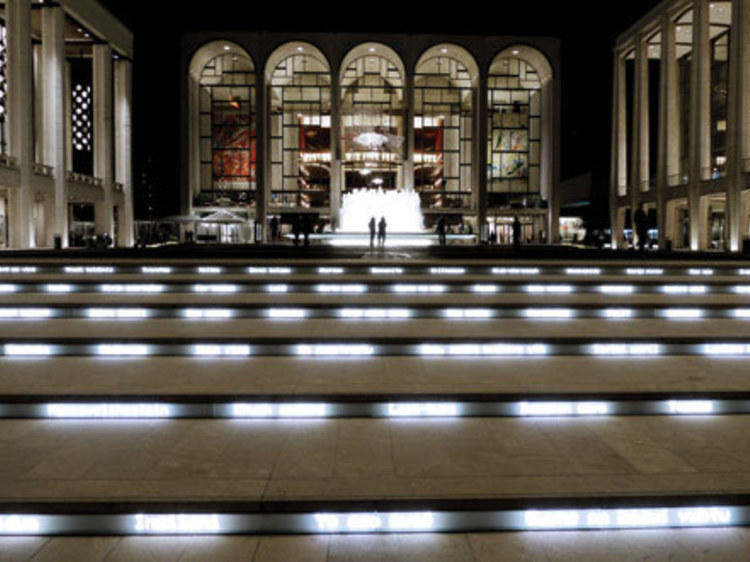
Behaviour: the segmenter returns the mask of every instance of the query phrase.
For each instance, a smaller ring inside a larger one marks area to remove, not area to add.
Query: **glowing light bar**
[[[602,285],[599,287],[599,291],[604,294],[615,295],[621,295],[632,294],[634,291],[634,286],[630,285]]]
[[[326,275],[343,274],[345,270],[341,267],[318,267],[317,270],[318,274]]]
[[[292,274],[292,268],[286,267],[248,267],[246,270],[247,273],[253,275],[259,275],[268,274],[279,275]]]
[[[302,356],[370,356],[375,354],[375,346],[366,344],[301,344],[295,346],[295,354]]]
[[[664,269],[658,268],[626,268],[626,275],[643,276],[658,276],[664,274]]]
[[[621,319],[632,318],[633,314],[633,309],[615,308],[608,308],[603,311],[605,317],[611,319]]]
[[[288,293],[288,286],[285,284],[272,284],[266,286],[266,291],[269,293],[279,294],[280,293]]]
[[[86,315],[90,318],[95,319],[108,319],[112,318],[117,319],[140,319],[149,317],[149,310],[145,309],[124,308],[118,309],[101,309],[91,308],[86,311]]]
[[[404,273],[404,269],[400,267],[370,267],[370,273],[376,275],[400,275]]]
[[[17,291],[17,286],[13,284],[0,284],[0,293],[13,293]]]
[[[510,268],[504,267],[500,268],[492,268],[492,273],[496,275],[522,276],[527,275],[540,275],[540,269],[536,268],[514,267]]]
[[[171,274],[173,270],[171,267],[155,266],[143,266],[140,271],[144,274]]]
[[[35,516],[19,515],[0,515],[0,535],[32,535],[40,532],[40,522],[39,517]]]
[[[750,309],[736,309],[733,311],[733,315],[737,318],[746,319],[750,319]]]
[[[714,275],[714,270],[709,268],[690,268],[687,273],[692,276],[710,276]]]
[[[189,319],[196,319],[219,320],[232,318],[234,315],[233,311],[228,309],[185,309],[183,312],[184,316]]]
[[[238,418],[319,418],[328,417],[329,413],[328,405],[320,403],[307,403],[273,404],[264,403],[260,404],[236,403],[232,405],[232,416]]]
[[[703,294],[707,293],[707,287],[703,285],[665,285],[661,288],[663,292],[670,295],[680,295],[689,294],[693,295],[698,294]]]
[[[100,344],[96,346],[96,353],[101,356],[145,356],[150,354],[150,350],[148,345],[138,344]]]
[[[703,345],[703,353],[707,355],[730,356],[737,356],[750,354],[750,345],[744,344],[725,343],[721,344],[707,344]]]
[[[412,311],[408,309],[390,308],[392,309],[368,309],[346,308],[339,311],[339,315],[341,318],[352,319],[360,319],[364,318],[371,319],[401,319],[410,318],[412,315]]]
[[[668,309],[663,311],[663,315],[667,318],[672,319],[698,319],[704,317],[704,311],[700,309]]]
[[[670,400],[668,403],[668,410],[670,414],[691,415],[712,414],[714,411],[714,402],[709,400]]]
[[[602,271],[600,268],[582,268],[570,267],[565,270],[567,275],[590,276],[594,276],[601,275]]]
[[[134,531],[138,533],[149,534],[204,534],[219,533],[222,529],[218,514],[156,514],[152,515],[138,514],[133,517],[135,517]]]
[[[420,284],[421,285],[411,284],[397,284],[393,286],[393,291],[400,294],[422,294],[431,293],[429,294],[443,293],[447,291],[447,287],[444,285],[436,285],[432,284],[428,285]]]
[[[542,344],[427,344],[421,344],[418,348],[418,354],[426,356],[442,356],[446,355],[453,356],[534,356],[547,355],[548,349],[546,345]]]
[[[7,356],[48,356],[52,355],[52,348],[50,345],[42,344],[4,344],[4,354]]]
[[[750,276],[750,269],[739,269],[737,273],[740,275],[745,276]]]
[[[197,344],[192,346],[192,354],[198,356],[225,357],[233,357],[248,356],[252,353],[249,345],[239,344],[217,345],[219,344]]]
[[[115,268],[110,266],[69,266],[64,268],[65,273],[72,274],[111,274],[115,273]]]
[[[237,285],[231,284],[197,284],[193,286],[193,292],[203,294],[229,294],[238,292],[239,289]]]
[[[46,284],[45,287],[45,291],[49,293],[68,293],[72,292],[73,288],[70,284]]]
[[[170,405],[162,404],[138,403],[134,404],[71,404],[59,403],[57,404],[47,404],[46,409],[46,416],[52,418],[76,418],[80,419],[87,418],[167,418],[172,416]]]
[[[612,344],[593,344],[590,351],[593,355],[608,356],[652,356],[661,354],[661,346],[658,344],[637,344],[616,343]]]
[[[536,294],[567,294],[572,293],[574,289],[571,285],[528,285],[525,289],[527,293]]]
[[[276,319],[299,319],[306,318],[308,312],[304,309],[269,309],[265,312],[269,318]]]
[[[320,284],[316,286],[316,291],[320,293],[332,294],[361,294],[367,292],[367,286],[362,284]]]
[[[569,319],[574,316],[574,312],[570,309],[532,309],[534,308],[524,310],[524,314],[527,318],[538,319]]]
[[[391,417],[456,417],[458,414],[458,405],[454,403],[449,403],[390,403],[387,407],[387,415]]]
[[[497,293],[499,290],[499,286],[492,284],[476,284],[472,286],[472,290],[474,293],[485,294]]]
[[[38,268],[31,266],[2,266],[0,269],[0,274],[32,274],[38,272]]]
[[[0,319],[4,320],[9,319],[42,319],[52,317],[52,312],[50,309],[26,308],[17,309],[15,308],[4,308],[0,310]]]
[[[199,274],[220,274],[223,272],[223,268],[219,267],[216,267],[204,266],[202,267],[198,267],[197,270]]]
[[[100,291],[104,293],[162,293],[165,289],[164,285],[154,284],[136,284],[132,285],[118,284],[106,284],[100,286]]]
[[[750,294],[750,286],[735,286],[734,288],[734,292],[738,294],[741,294],[746,295]]]
[[[462,275],[466,273],[466,269],[462,267],[431,267],[430,270],[430,274],[439,275]]]
[[[486,319],[494,316],[494,312],[489,309],[446,309],[443,314],[446,318],[455,319]]]
[[[554,416],[597,416],[609,414],[609,407],[607,403],[601,402],[582,402],[578,403],[566,402],[521,402],[519,405],[519,414],[522,416],[537,417]]]

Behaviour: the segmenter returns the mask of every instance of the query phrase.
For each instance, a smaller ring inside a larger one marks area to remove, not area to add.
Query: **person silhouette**
[[[386,233],[387,225],[385,217],[381,217],[381,219],[378,225],[378,242],[379,246],[384,247],[386,240]]]
[[[374,247],[376,232],[376,220],[374,216],[370,219],[369,223],[370,241],[370,247],[372,248]]]

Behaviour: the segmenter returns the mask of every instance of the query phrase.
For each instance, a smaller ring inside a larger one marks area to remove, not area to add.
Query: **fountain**
[[[418,234],[424,232],[423,218],[420,199],[418,193],[413,190],[400,190],[366,189],[354,189],[351,193],[343,195],[340,213],[339,232],[348,233],[367,233],[369,220],[374,216],[377,223],[381,218],[385,216],[388,233],[403,233]]]

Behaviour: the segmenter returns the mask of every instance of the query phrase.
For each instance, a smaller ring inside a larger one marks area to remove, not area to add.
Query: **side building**
[[[0,7],[0,248],[54,247],[57,238],[62,246],[84,245],[95,235],[109,235],[117,245],[131,245],[133,241],[131,126],[133,37],[131,32],[94,0],[61,0],[53,1],[9,0]]]
[[[343,197],[356,189],[416,190],[428,229],[443,215],[454,228],[471,225],[473,232],[505,234],[509,238],[514,216],[522,221],[526,241],[555,241],[559,233],[558,202],[560,111],[560,44],[549,38],[316,33],[189,33],[183,38],[183,176],[182,221],[200,240],[220,242],[245,241],[267,233],[272,216],[284,227],[306,215],[326,229],[334,229]]]
[[[643,206],[658,234],[659,246],[699,250],[721,249],[738,252],[750,233],[750,0],[715,1],[701,0],[665,0],[617,39],[614,55],[613,126],[610,201],[613,248],[632,244],[630,218],[639,205]]]

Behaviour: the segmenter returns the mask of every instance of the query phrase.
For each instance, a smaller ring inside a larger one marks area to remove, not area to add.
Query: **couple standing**
[[[380,220],[377,224],[377,239],[379,247],[384,247],[386,239],[386,232],[387,224],[384,216]],[[370,248],[374,247],[375,238],[376,232],[376,219],[373,215],[369,221],[370,243]]]

